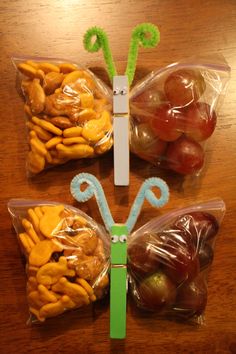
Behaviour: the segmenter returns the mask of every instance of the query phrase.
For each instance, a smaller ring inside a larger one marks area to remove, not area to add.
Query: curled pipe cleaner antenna
[[[150,48],[154,47],[159,43],[160,39],[160,33],[157,27],[154,25],[150,23],[143,23],[138,25],[134,28],[132,33],[129,51],[127,65],[125,73],[128,77],[130,86],[132,82],[133,81],[138,53],[138,48],[140,44],[145,48]]]
[[[100,183],[93,175],[86,173],[81,173],[73,178],[71,182],[71,188],[70,186],[71,193],[76,200],[80,202],[85,202],[94,196],[96,197],[97,203],[106,228],[110,232],[111,228],[115,223],[112,217],[104,192]],[[137,195],[133,204],[128,218],[125,224],[129,232],[133,229],[142,207],[144,200],[148,200],[151,205],[155,207],[161,207],[165,205],[168,201],[169,197],[169,189],[166,183],[160,178],[153,177],[146,180],[142,185]],[[154,187],[160,188],[161,194],[160,198],[157,198],[155,194],[150,190]],[[81,190],[81,186],[84,182],[88,184],[87,188],[83,191]]]
[[[163,206],[168,202],[169,196],[169,189],[167,185],[162,179],[154,177],[148,179],[146,179],[144,183],[142,185],[137,195],[130,211],[129,217],[128,218],[126,222],[126,226],[127,226],[129,232],[132,230],[135,224],[141,210],[143,203],[145,199],[153,206],[159,208]],[[150,190],[154,187],[158,187],[160,189],[161,193],[161,194],[160,198],[157,198],[155,194]]]
[[[86,202],[95,195],[100,212],[107,230],[110,231],[111,227],[114,225],[114,221],[111,215],[110,211],[104,192],[100,183],[97,178],[92,175],[88,173],[82,173],[77,175],[72,179],[70,188],[72,196],[79,202]],[[83,183],[87,183],[88,185],[84,191],[80,190]]]
[[[113,76],[117,75],[116,70],[111,52],[107,35],[104,30],[98,27],[93,27],[89,29],[88,29],[84,36],[84,40],[83,41],[85,49],[90,52],[95,52],[99,51],[100,48],[102,48],[105,62],[106,62],[108,74],[111,81],[112,83],[112,80]],[[96,35],[96,40],[92,44],[92,40]]]

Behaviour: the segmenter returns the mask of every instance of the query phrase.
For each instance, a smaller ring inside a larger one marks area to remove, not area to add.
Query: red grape
[[[199,315],[198,316],[202,314],[206,306],[207,300],[207,289],[204,280],[199,277],[192,282],[187,284],[183,284],[178,290],[175,304],[173,308],[176,312],[176,314],[188,317],[195,315]]]
[[[205,90],[206,86],[204,78],[198,70],[185,69],[181,69],[173,72],[168,76],[164,84],[164,89],[166,96],[170,102],[173,107],[183,107],[188,105],[194,102],[197,102]]]
[[[161,139],[165,141],[173,141],[177,139],[182,135],[184,118],[183,119],[183,114],[178,110],[171,107],[170,104],[163,104],[156,108],[156,109],[153,113],[153,118],[154,119],[150,120],[150,124],[155,134]]]
[[[140,236],[136,242],[132,243],[128,249],[128,265],[130,269],[134,272],[136,276],[141,276],[152,273],[156,272],[159,267],[159,262],[158,251],[160,247],[160,243],[157,237],[150,234]]]
[[[198,102],[193,105],[191,105],[187,111],[185,121],[185,125],[184,132],[185,130],[185,135],[197,141],[201,141],[205,140],[211,136],[214,131],[216,124],[217,119],[215,111],[211,109],[211,108],[207,103]]]
[[[140,305],[146,309],[154,311],[160,311],[165,307],[171,305],[175,301],[176,291],[176,286],[172,282],[165,274],[161,272],[157,272],[146,278],[141,282],[138,288],[138,293],[140,300]]]
[[[153,111],[162,103],[166,101],[166,99],[163,93],[157,87],[153,86],[144,90],[139,94],[133,98],[132,97],[130,105],[131,115],[134,116],[140,122],[148,122],[151,118]]]
[[[181,174],[192,174],[198,172],[202,168],[204,161],[204,152],[202,148],[198,143],[193,140],[183,136],[177,140],[169,144],[166,153],[166,163],[167,167]]]
[[[183,230],[189,234],[196,247],[197,248],[201,247],[201,243],[209,240],[215,237],[218,231],[219,227],[217,220],[214,216],[206,212],[192,212],[181,216],[175,221],[175,226]]]
[[[167,143],[163,141],[156,136],[155,135],[149,125],[145,123],[141,123],[143,124],[136,125],[132,131],[131,129],[131,151],[137,154],[141,157],[145,159],[150,160],[156,159],[163,154],[167,146]]]
[[[199,253],[199,257],[200,267],[201,271],[205,269],[210,266],[213,261],[214,255],[213,249],[212,249],[211,245],[210,245],[206,243],[200,249]]]

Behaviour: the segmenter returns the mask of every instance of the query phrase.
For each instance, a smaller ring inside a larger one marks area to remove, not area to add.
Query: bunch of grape
[[[140,93],[132,98],[131,103],[131,114],[133,118],[133,127],[131,135],[131,150],[142,158],[154,162],[158,162],[161,166],[175,171],[184,175],[197,173],[202,168],[204,161],[204,151],[201,144],[211,136],[216,126],[217,115],[210,105],[202,101],[206,87],[206,82],[200,70],[196,69],[179,69],[169,74],[166,78],[161,90],[159,84],[155,83],[145,89]]]

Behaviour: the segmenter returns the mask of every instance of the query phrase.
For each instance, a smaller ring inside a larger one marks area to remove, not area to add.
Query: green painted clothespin
[[[155,177],[147,179],[142,185],[131,208],[129,216],[125,224],[116,224],[113,219],[107,203],[105,195],[100,183],[94,176],[87,173],[81,173],[73,178],[71,185],[71,192],[73,196],[77,201],[82,202],[88,201],[91,197],[95,196],[99,207],[100,212],[107,230],[110,234],[111,238],[111,250],[110,291],[110,337],[114,339],[123,339],[126,335],[126,311],[127,277],[127,245],[128,237],[135,224],[143,203],[146,198],[152,206],[161,207],[168,201],[169,193],[168,187],[164,181]],[[161,193],[159,198],[157,198],[151,189],[154,187],[158,187]],[[85,182],[87,185],[86,189],[82,191],[81,187]]]
[[[107,71],[113,87],[113,122],[114,154],[114,184],[118,186],[125,186],[129,185],[129,88],[131,85],[134,77],[139,45],[148,48],[155,47],[158,43],[160,39],[160,34],[158,28],[154,25],[150,23],[143,23],[138,25],[133,29],[130,44],[126,69],[124,75],[118,75],[115,66],[109,44],[108,37],[103,29],[96,27],[92,27],[85,33],[84,40],[84,48],[90,52],[96,52],[101,48],[103,51],[104,59],[107,67]],[[95,41],[92,42],[93,37],[95,37]]]

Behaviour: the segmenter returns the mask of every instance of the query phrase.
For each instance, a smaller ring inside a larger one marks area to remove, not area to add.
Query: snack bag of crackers
[[[19,243],[26,260],[25,268],[27,277],[27,298],[30,314],[30,320],[43,322],[45,319],[59,315],[68,310],[79,308],[87,305],[103,297],[108,291],[109,280],[108,276],[110,247],[109,246],[109,237],[104,228],[98,224],[86,214],[74,207],[53,202],[13,199],[8,202],[8,209],[12,217],[14,227],[16,231]]]
[[[27,158],[27,170],[31,175],[36,174],[51,166],[62,164],[70,160],[95,157],[104,153],[110,149],[113,143],[112,136],[111,105],[111,93],[108,87],[103,83],[90,71],[82,68],[76,64],[58,60],[38,59],[23,60],[14,58],[13,60],[17,70],[17,84],[24,99],[24,109],[26,117],[26,125],[28,129],[28,138],[29,150]]]

